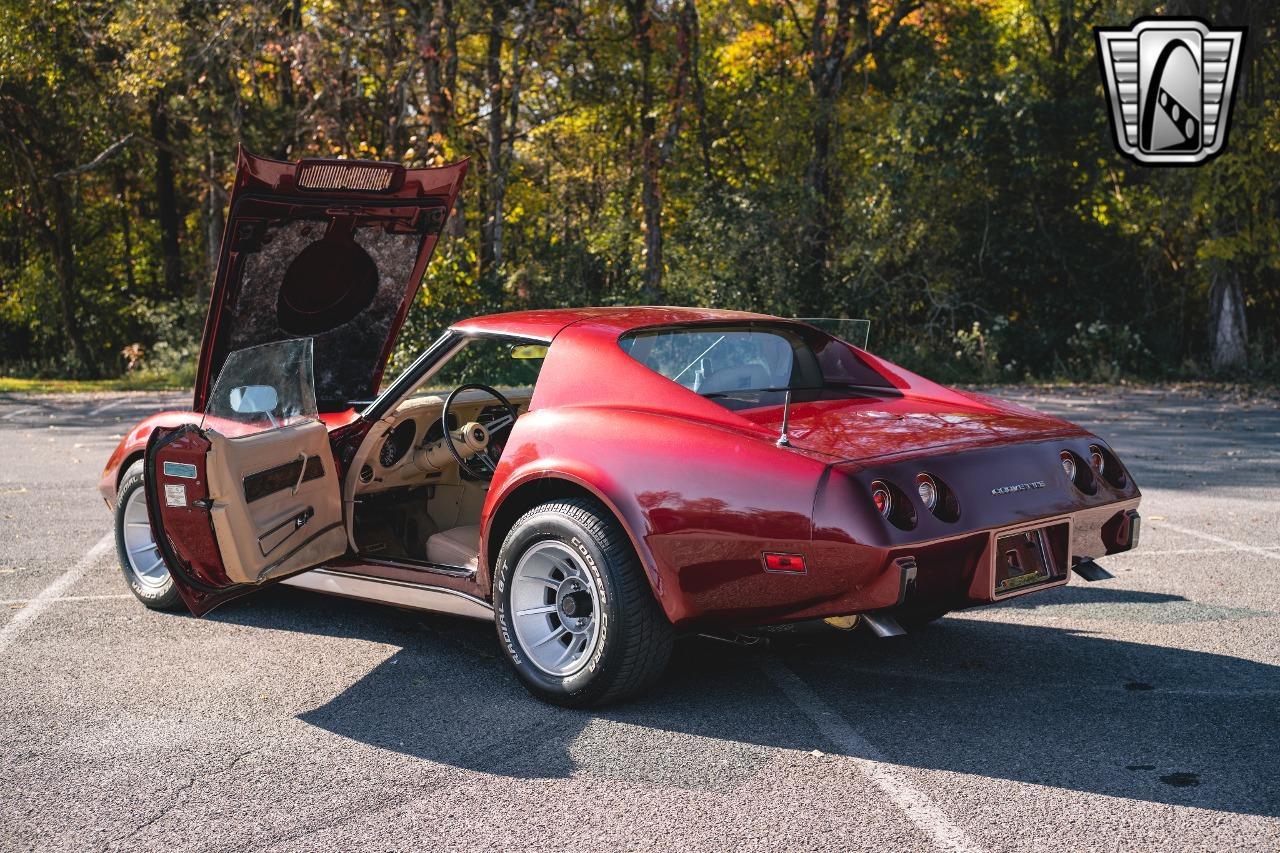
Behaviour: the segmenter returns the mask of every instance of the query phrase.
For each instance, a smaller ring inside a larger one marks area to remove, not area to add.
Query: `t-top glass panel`
[[[870,321],[866,319],[830,318],[797,318],[797,321],[811,325],[834,337],[851,344],[866,351],[869,338]]]
[[[636,330],[623,335],[618,342],[623,351],[654,372],[728,408],[737,409],[779,404],[790,394],[798,400],[833,399],[894,393],[891,383],[867,364],[848,342],[806,325],[750,323],[739,325],[690,325]]]

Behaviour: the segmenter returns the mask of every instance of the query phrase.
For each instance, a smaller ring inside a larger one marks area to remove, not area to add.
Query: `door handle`
[[[307,465],[307,456],[305,452],[300,452],[298,458],[300,465],[299,473],[296,481],[292,489],[291,496],[296,496],[300,488],[306,473]]]
[[[314,518],[315,511],[312,506],[307,508],[278,524],[258,537],[259,546],[264,557],[268,556],[285,542],[298,530],[304,527]]]

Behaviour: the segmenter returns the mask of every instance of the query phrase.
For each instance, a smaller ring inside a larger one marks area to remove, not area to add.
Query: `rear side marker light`
[[[805,573],[807,569],[803,555],[771,552],[766,552],[763,554],[766,571],[780,573]]]

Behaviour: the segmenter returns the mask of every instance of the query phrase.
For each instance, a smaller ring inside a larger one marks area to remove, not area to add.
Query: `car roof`
[[[642,306],[638,307],[597,307],[542,309],[480,316],[456,323],[451,328],[464,333],[503,334],[538,340],[550,341],[565,328],[571,325],[602,331],[613,331],[620,334],[633,329],[646,327],[701,322],[777,321],[782,318],[756,313],[717,309],[662,306]]]

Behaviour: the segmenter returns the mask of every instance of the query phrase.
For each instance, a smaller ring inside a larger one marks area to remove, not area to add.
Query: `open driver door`
[[[155,429],[148,443],[144,465],[147,508],[156,543],[182,597],[194,615],[200,616],[226,601],[321,564],[347,552],[347,540],[339,479],[326,428],[316,414],[310,337],[261,345],[231,353],[217,380],[201,423]]]

